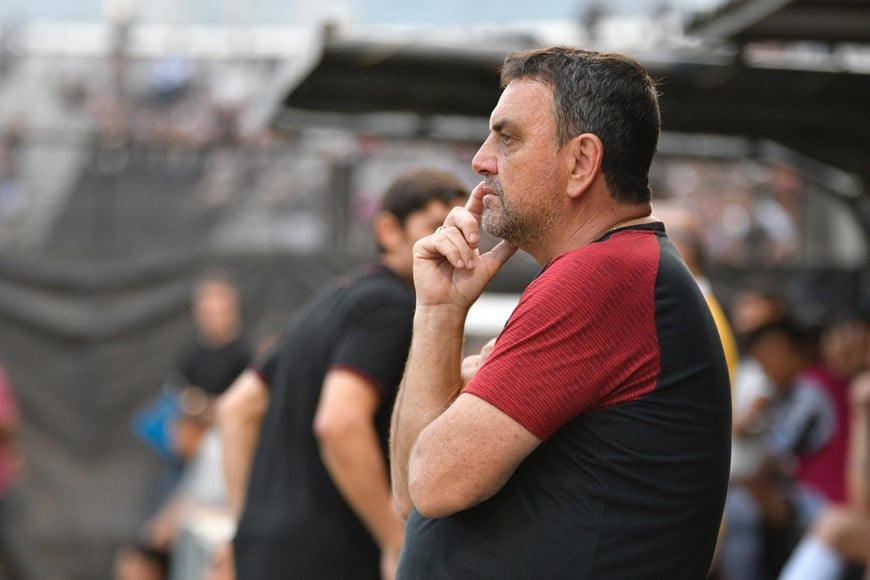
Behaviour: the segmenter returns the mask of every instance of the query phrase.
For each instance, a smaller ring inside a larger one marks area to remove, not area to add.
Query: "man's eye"
[[[500,133],[500,138],[501,142],[505,144],[509,143],[513,141],[513,137],[507,134],[502,133],[501,135]]]

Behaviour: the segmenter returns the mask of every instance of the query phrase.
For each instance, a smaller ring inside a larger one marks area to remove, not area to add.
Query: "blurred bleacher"
[[[224,30],[133,30],[126,46],[117,46],[111,28],[43,26],[20,32],[20,44],[1,43],[0,101],[0,359],[7,366],[22,404],[30,502],[28,531],[51,573],[70,580],[106,579],[113,549],[133,532],[145,514],[159,463],[129,429],[130,415],[156,393],[191,332],[186,293],[198,275],[217,266],[239,278],[249,333],[254,340],[279,332],[299,304],[325,280],[373,254],[368,225],[383,187],[400,171],[414,164],[438,164],[475,183],[469,163],[479,140],[480,124],[462,123],[463,139],[430,138],[417,122],[402,135],[368,125],[290,128],[280,133],[269,127],[248,127],[240,120],[268,94],[282,63],[298,57],[312,37],[301,30],[271,30],[259,36]],[[678,198],[708,219],[715,281],[725,296],[751,275],[762,275],[803,298],[812,317],[830,305],[859,301],[867,276],[866,224],[856,220],[849,197],[832,191],[829,173],[790,155],[764,157],[751,142],[666,135],[652,176],[657,194]],[[493,284],[495,290],[517,293],[539,266],[520,253]]]

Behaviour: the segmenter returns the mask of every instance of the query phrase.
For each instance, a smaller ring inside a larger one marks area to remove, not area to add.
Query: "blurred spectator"
[[[733,385],[733,423],[731,481],[739,483],[749,479],[756,474],[765,455],[764,434],[768,422],[767,408],[774,395],[773,386],[756,360],[745,354],[740,361]],[[730,311],[732,323],[739,343],[745,345],[745,339],[761,326],[782,320],[786,315],[787,307],[784,301],[772,294],[746,290],[736,295]]]
[[[2,366],[0,366],[0,578],[7,580],[36,580],[38,577],[34,569],[35,565],[24,537],[18,512],[20,508],[17,484],[17,479],[21,465],[21,459],[18,453],[16,439],[19,420],[17,407],[12,388]]]
[[[761,458],[756,470],[744,479],[732,482],[726,509],[729,525],[722,571],[724,578],[746,580],[775,576],[791,549],[796,535],[812,523],[820,511],[836,499],[826,494],[828,488],[817,481],[808,467],[814,463],[831,463],[841,450],[837,436],[840,427],[837,406],[830,393],[837,385],[827,383],[833,379],[813,358],[806,332],[788,319],[758,327],[747,339],[747,351],[758,363],[773,387],[773,394],[767,403],[767,431],[764,437],[766,456]]]
[[[199,388],[212,397],[222,394],[251,361],[251,351],[242,335],[241,308],[239,294],[235,285],[228,277],[221,274],[210,274],[197,283],[192,296],[192,308],[196,331],[196,338],[181,362],[179,369],[185,383]]]
[[[115,580],[165,580],[172,569],[173,548],[181,527],[199,514],[208,513],[230,519],[222,469],[220,440],[213,428],[213,400],[198,387],[187,386],[180,393],[180,414],[173,424],[172,439],[173,449],[184,465],[181,478],[168,497],[141,529],[138,540],[120,549],[116,558]],[[183,580],[198,580],[190,577]]]
[[[778,265],[791,264],[800,258],[801,230],[800,212],[806,199],[803,182],[793,168],[783,165],[764,165],[755,163],[696,159],[676,159],[662,158],[657,163],[655,178],[660,187],[688,209],[697,214],[705,225],[704,234],[711,262],[741,266],[754,265]]]
[[[295,162],[299,152],[310,155],[317,146],[290,142],[272,143],[266,150],[283,158],[276,163],[260,163],[255,148],[264,136],[264,129],[241,130],[242,120],[257,98],[255,87],[274,72],[268,59],[243,62],[206,61],[181,53],[154,59],[121,59],[129,69],[123,91],[95,83],[87,85],[86,112],[99,129],[97,134],[103,142],[98,162],[106,171],[125,166],[127,140],[155,162],[154,169],[194,177],[195,204],[200,211],[213,214],[231,204],[243,204],[260,212],[287,216],[295,210],[287,203],[279,208],[266,207],[268,203],[288,201],[307,190],[303,183],[311,177]],[[802,228],[808,225],[801,212],[806,210],[808,193],[816,193],[791,166],[743,160],[660,157],[653,166],[656,181],[702,220],[710,264],[745,266],[793,265],[807,258]],[[359,144],[360,166],[389,160],[404,165],[413,158],[428,157],[424,140],[413,140],[410,147],[405,143],[382,147],[376,153]],[[598,0],[583,4],[579,21],[586,34],[595,35],[610,9]],[[657,2],[649,42],[671,25],[681,25],[669,2]],[[344,138],[333,132],[329,152],[319,152],[328,164],[334,160]],[[65,87],[69,102],[78,102],[82,85]],[[269,174],[283,170],[293,174],[274,183]],[[321,221],[329,220],[329,207],[319,207]],[[277,244],[295,238],[286,235],[272,238]],[[357,220],[356,227],[363,236],[366,225]],[[328,186],[320,184],[314,194],[322,194]],[[301,131],[307,137],[318,131]],[[239,212],[225,219],[238,219]]]
[[[181,358],[177,368],[167,380],[164,389],[149,407],[138,412],[134,420],[134,430],[167,461],[166,471],[155,493],[154,505],[160,505],[178,482],[187,459],[196,453],[196,448],[187,449],[188,422],[184,414],[182,394],[191,392],[190,387],[201,393],[209,406],[212,399],[224,392],[234,380],[247,366],[251,359],[251,352],[242,334],[241,307],[237,288],[230,278],[220,273],[211,273],[202,278],[195,286],[191,295],[191,306],[195,329],[194,339]]]
[[[819,341],[819,360],[804,372],[825,390],[834,407],[836,415],[835,429],[828,444],[818,452],[805,455],[796,466],[795,476],[807,487],[824,496],[833,503],[844,504],[847,500],[846,469],[849,440],[850,418],[848,394],[850,380],[864,368],[867,347],[868,327],[864,320],[852,317],[836,321],[821,329]]]
[[[153,547],[171,552],[177,539],[180,528],[200,514],[208,514],[230,520],[221,456],[222,452],[220,439],[214,427],[214,400],[194,387],[187,387],[182,396],[182,414],[174,429],[174,439],[177,453],[184,458],[185,468],[178,484],[160,510],[151,520],[147,527]],[[223,540],[229,540],[228,535]]]
[[[771,258],[773,262],[778,263],[787,262],[793,258],[797,251],[799,234],[794,217],[783,204],[784,199],[781,194],[786,194],[773,189],[773,181],[764,181],[756,187],[752,197],[754,206],[753,214],[755,218],[757,227],[753,241],[756,250]],[[773,168],[774,173],[778,169],[785,172],[784,168]]]
[[[853,379],[850,389],[851,433],[847,474],[849,481],[849,503],[845,506],[834,506],[825,510],[796,549],[783,570],[780,580],[839,580],[849,564],[860,567],[870,565],[870,351],[867,332],[863,337],[865,360],[863,373]]]
[[[771,481],[771,470],[765,466],[766,451],[765,437],[769,423],[769,406],[775,395],[775,390],[758,361],[745,352],[746,339],[759,328],[782,320],[788,310],[784,301],[773,295],[746,289],[735,297],[730,312],[734,330],[744,351],[732,387],[733,415],[730,482],[725,511],[726,532],[720,545],[719,575],[726,580],[751,580],[761,578],[765,549],[764,537],[759,526],[779,523],[786,507],[775,479]]]
[[[789,319],[759,328],[749,339],[748,350],[759,363],[777,391],[771,406],[771,423],[767,449],[776,458],[785,462],[792,475],[799,476],[807,458],[830,451],[837,428],[837,410],[823,381],[829,377],[818,374],[811,353],[807,333]],[[798,487],[793,498],[799,516],[804,523],[811,521],[821,505],[829,500],[824,494],[804,484]]]

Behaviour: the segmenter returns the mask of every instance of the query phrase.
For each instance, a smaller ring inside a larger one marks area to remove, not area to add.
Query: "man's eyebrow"
[[[511,131],[515,127],[515,123],[512,120],[505,118],[492,122],[491,131],[497,132],[501,132],[505,130]]]

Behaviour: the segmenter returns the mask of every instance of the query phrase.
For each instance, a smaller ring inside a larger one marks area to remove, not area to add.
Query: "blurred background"
[[[74,580],[110,578],[114,550],[133,535],[147,515],[163,461],[131,428],[134,415],[158,396],[194,333],[189,297],[195,280],[215,269],[233,276],[240,290],[244,335],[255,345],[281,331],[299,305],[324,281],[374,255],[368,225],[383,189],[397,173],[411,166],[434,163],[476,183],[469,161],[487,132],[487,117],[498,97],[498,66],[508,50],[559,43],[624,52],[642,61],[661,82],[664,133],[652,172],[654,197],[689,209],[702,220],[709,279],[726,310],[742,290],[758,289],[784,296],[804,323],[817,324],[870,307],[870,162],[870,6],[866,2],[673,0],[669,2],[538,0],[403,2],[389,0],[252,1],[0,0],[0,359],[18,403],[22,533],[47,575]],[[469,337],[486,337],[501,325],[500,296],[510,302],[537,271],[532,258],[518,254],[492,284],[493,312],[482,310]]]

